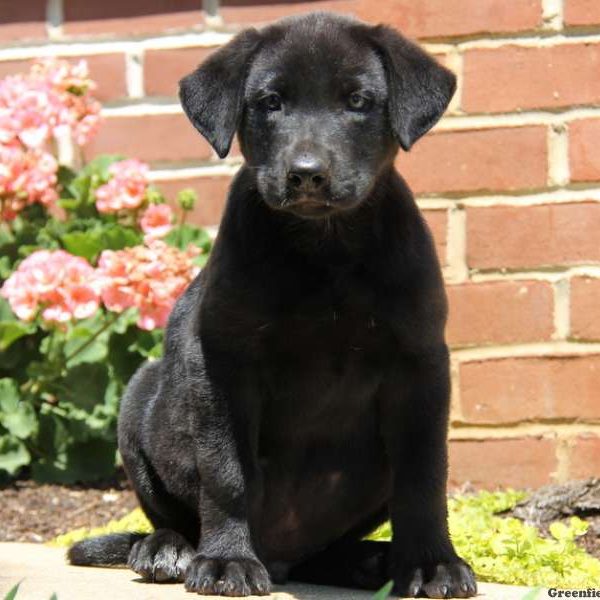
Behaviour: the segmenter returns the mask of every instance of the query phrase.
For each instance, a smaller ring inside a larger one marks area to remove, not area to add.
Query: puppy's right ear
[[[179,96],[183,109],[194,126],[207,140],[221,158],[225,157],[228,153],[242,115],[244,86],[250,62],[260,43],[261,35],[256,29],[248,29],[237,35],[233,40],[213,54],[192,73],[180,80]]]

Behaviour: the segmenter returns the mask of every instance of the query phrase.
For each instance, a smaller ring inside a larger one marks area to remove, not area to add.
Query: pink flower
[[[99,212],[106,213],[111,213],[139,208],[145,199],[148,183],[148,165],[135,159],[131,159],[113,163],[109,168],[109,173],[112,177],[107,183],[96,190],[96,206]]]
[[[148,245],[132,247],[117,251],[106,250],[101,254],[97,270],[102,286],[102,301],[109,310],[120,312],[128,308],[135,307],[139,310],[138,327],[147,330],[165,326],[169,315],[177,299],[196,275],[198,270],[191,259],[199,253],[198,249],[191,247],[186,253],[160,241],[151,241]]]
[[[28,147],[39,148],[53,136],[58,135],[62,131],[69,131],[79,145],[87,143],[96,132],[100,119],[101,104],[90,94],[96,88],[95,84],[89,77],[85,60],[73,65],[66,61],[52,58],[38,60],[33,64],[29,74],[10,76],[0,81],[0,143],[9,143],[16,139]]]
[[[47,206],[52,206],[58,197],[56,189],[58,164],[52,155],[39,149],[27,149],[18,144],[0,146],[0,219],[10,221],[29,204],[38,203]]]
[[[173,212],[170,206],[166,204],[151,204],[144,212],[140,220],[140,225],[145,235],[145,240],[149,241],[155,239],[159,239],[164,237],[172,230]]]
[[[7,299],[14,313],[23,321],[30,321],[41,311],[41,318],[47,322],[64,322],[69,320],[86,318],[94,314],[99,309],[100,293],[99,281],[93,268],[85,259],[70,254],[62,250],[51,251],[40,250],[33,253],[23,260],[16,271],[7,279],[0,290],[0,294]]]

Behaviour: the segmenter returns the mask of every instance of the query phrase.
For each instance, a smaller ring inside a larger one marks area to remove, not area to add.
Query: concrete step
[[[73,567],[66,563],[63,549],[34,544],[12,543],[0,543],[0,600],[18,582],[23,580],[16,600],[49,600],[54,592],[59,600],[187,600],[196,597],[185,591],[181,584],[150,584],[141,582],[137,575],[128,569],[110,568]],[[278,589],[269,597],[274,600],[372,600],[373,594],[369,592],[291,583]],[[479,587],[478,600],[523,600],[529,588],[482,583]],[[265,600],[265,597],[254,596],[250,598]]]

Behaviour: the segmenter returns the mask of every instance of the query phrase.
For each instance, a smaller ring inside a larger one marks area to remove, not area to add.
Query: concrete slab
[[[64,550],[36,544],[0,543],[0,599],[4,597],[14,584],[23,580],[16,600],[49,600],[54,592],[59,600],[188,600],[194,596],[186,592],[181,584],[143,584],[132,571],[126,569],[74,567],[65,563]],[[273,600],[372,600],[373,593],[368,592],[295,584],[290,584],[278,589],[269,597]],[[479,600],[523,600],[528,588],[489,584],[480,584]],[[265,598],[253,596],[257,600]]]

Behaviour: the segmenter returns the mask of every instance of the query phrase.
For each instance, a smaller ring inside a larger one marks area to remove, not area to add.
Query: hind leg
[[[123,399],[119,421],[119,447],[125,468],[141,507],[155,529],[153,533],[136,542],[129,553],[128,566],[143,578],[152,582],[182,581],[186,570],[194,554],[193,545],[197,540],[185,538],[185,534],[191,530],[195,533],[198,529],[194,516],[166,491],[162,482],[154,470],[143,445],[141,436],[144,408],[154,401],[154,396],[159,389],[160,361],[143,365],[131,380]]]
[[[389,566],[390,544],[386,542],[364,541],[359,540],[343,539],[334,544],[303,562],[291,568],[289,575],[290,580],[306,583],[322,585],[373,590],[379,589],[389,581]]]

